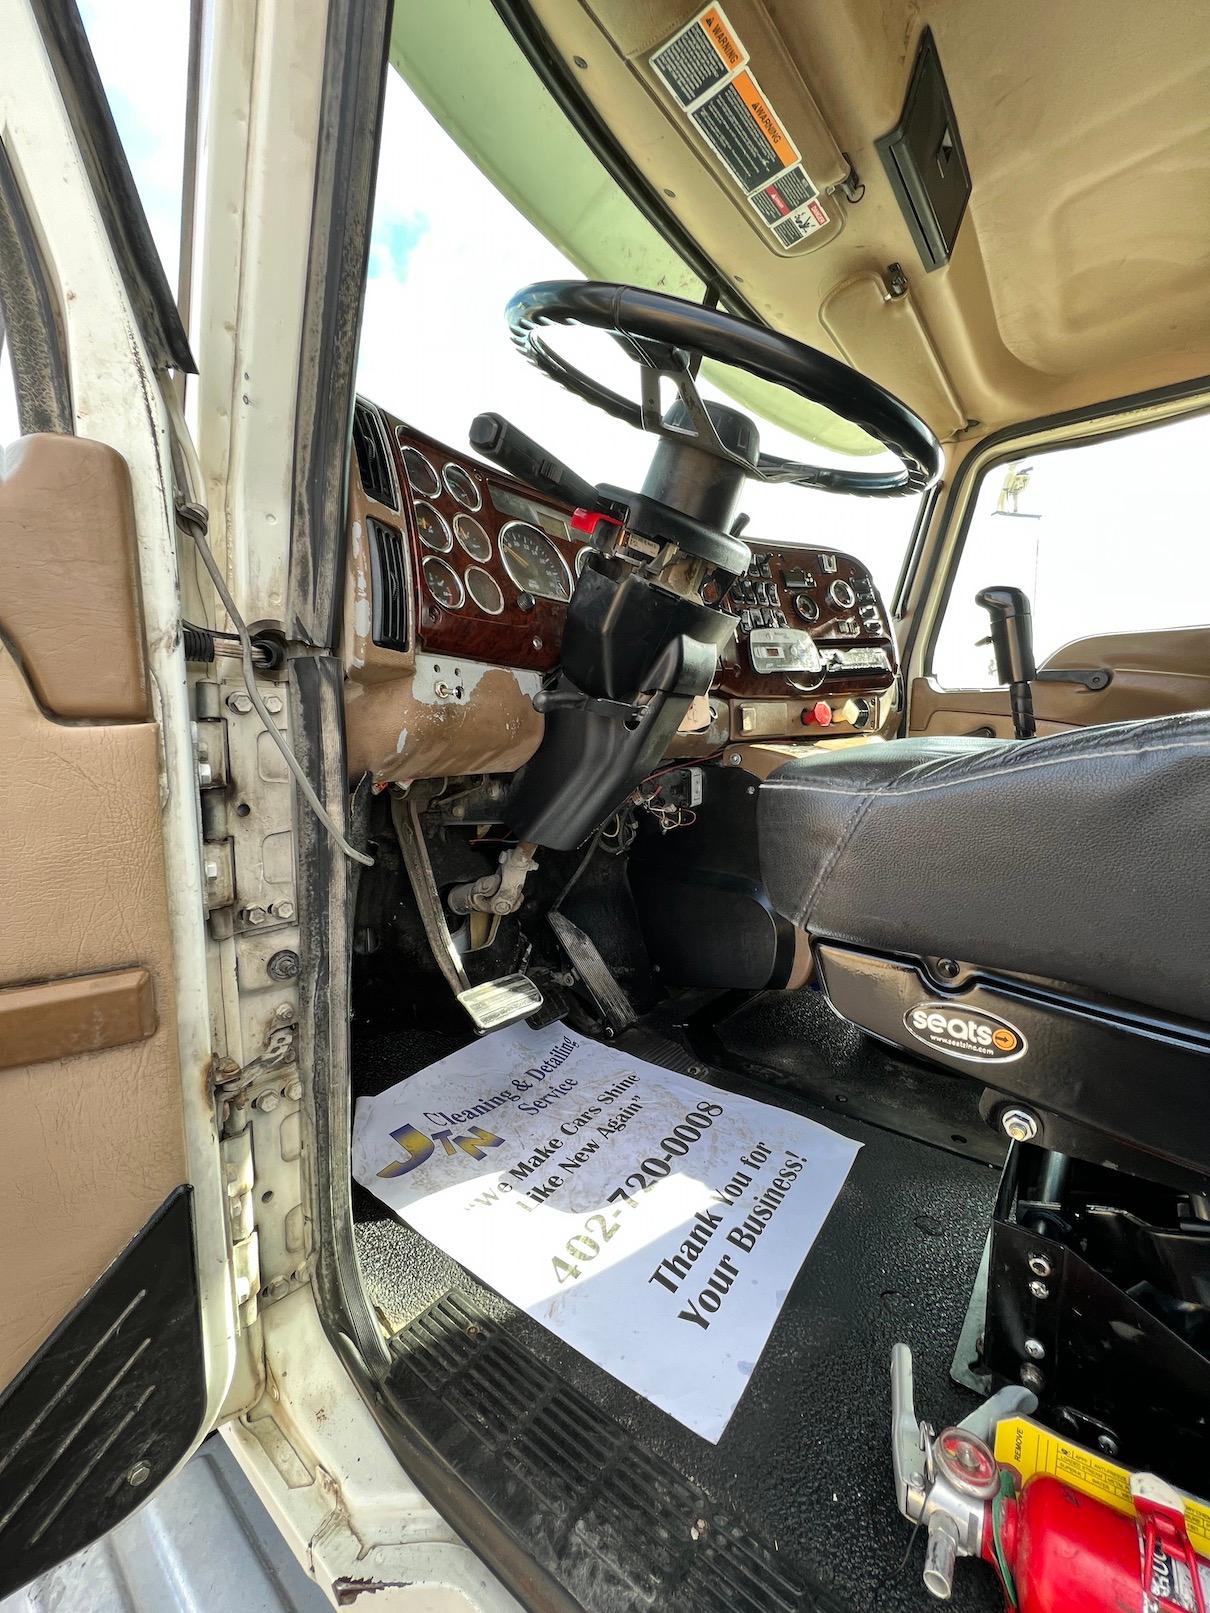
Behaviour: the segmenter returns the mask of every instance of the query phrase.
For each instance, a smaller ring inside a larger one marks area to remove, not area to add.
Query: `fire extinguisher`
[[[1135,1608],[1141,1613],[1210,1613],[1210,1561],[1196,1553],[1188,1537],[1184,1496],[1154,1474],[1134,1473],[1130,1479],[1133,1518],[1048,1474],[1034,1474],[1018,1489],[1013,1471],[997,1462],[993,1452],[996,1425],[1004,1418],[1032,1413],[1037,1401],[1030,1391],[1010,1385],[960,1423],[937,1434],[914,1414],[911,1351],[897,1343],[892,1352],[893,1461],[898,1505],[905,1517],[928,1530],[923,1583],[935,1597],[949,1599],[957,1557],[978,1556],[990,1563],[1000,1577],[1007,1608],[1018,1613],[1114,1613]]]

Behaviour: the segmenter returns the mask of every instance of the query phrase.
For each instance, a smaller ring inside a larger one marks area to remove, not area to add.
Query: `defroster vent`
[[[398,509],[398,501],[388,446],[378,412],[370,405],[359,400],[355,406],[353,425],[353,444],[363,489],[367,497],[392,509]]]
[[[371,626],[373,642],[381,647],[401,651],[408,649],[408,602],[405,543],[401,531],[370,516],[367,521],[371,568],[372,617]]]

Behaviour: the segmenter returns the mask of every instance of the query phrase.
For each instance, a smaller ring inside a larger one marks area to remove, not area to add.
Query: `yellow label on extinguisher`
[[[1126,1515],[1135,1515],[1129,1487],[1131,1471],[1114,1463],[1099,1454],[1057,1436],[1029,1418],[1011,1418],[997,1424],[994,1449],[997,1462],[1016,1471],[1022,1484],[1036,1475],[1048,1475]],[[1185,1501],[1185,1521],[1190,1543],[1199,1554],[1210,1557],[1210,1505],[1181,1491]]]

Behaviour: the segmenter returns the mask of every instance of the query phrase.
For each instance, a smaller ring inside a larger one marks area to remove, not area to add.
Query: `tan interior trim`
[[[105,444],[71,436],[36,433],[0,449],[0,635],[18,655],[37,700],[51,715],[70,720],[139,721],[151,714],[141,624],[135,524],[129,470],[122,456]]]
[[[732,763],[763,781],[780,768],[791,762],[821,751],[842,749],[873,743],[882,743],[880,736],[873,734],[858,734],[849,736],[796,743],[789,740],[777,740],[736,743],[728,756],[738,756],[740,761]]]
[[[78,976],[0,989],[0,1067],[4,1069],[126,1045],[153,1036],[158,1024],[152,978],[147,968],[137,967],[88,976]]]
[[[788,252],[781,250],[651,75],[647,53],[701,11],[696,0],[533,0],[533,9],[567,70],[655,194],[773,327],[830,352],[835,343],[819,312],[830,292],[853,277],[901,264],[922,322],[965,417],[995,428],[1210,372],[1210,319],[1204,290],[1207,217],[1205,100],[1210,44],[1203,5],[1156,8],[1090,0],[1023,0],[1007,29],[1003,7],[922,0],[839,0],[812,5],[783,0],[727,0],[729,30],[749,52],[751,71],[802,155],[833,223]],[[975,185],[952,258],[934,274],[925,271],[875,145],[899,120],[923,26],[933,31]],[[914,408],[949,407],[924,369],[913,375],[915,335],[888,318],[885,346],[862,356],[874,377],[895,389],[896,374]],[[863,187],[856,204],[828,188],[845,176],[828,157],[839,150]]]
[[[1210,626],[1090,636],[1067,644],[1046,660],[1043,667],[1105,669],[1114,673],[1106,689],[1092,692],[1079,683],[1036,681],[1032,690],[1039,734],[1095,724],[1152,719],[1169,714],[1210,710]],[[998,737],[1013,737],[1007,689],[945,689],[934,678],[918,678],[912,682],[910,709],[912,734],[968,734],[990,726]]]
[[[112,981],[114,974],[147,972],[156,1013],[154,1027],[123,1045],[77,1051],[74,1056],[31,1059],[0,1071],[0,1390],[187,1175],[159,788],[159,734],[154,722],[67,723],[48,720],[11,657],[0,648],[0,819],[5,840],[0,860],[0,988],[21,989],[38,980],[77,986],[83,976]],[[189,1078],[203,1083],[209,1072],[199,1068]]]

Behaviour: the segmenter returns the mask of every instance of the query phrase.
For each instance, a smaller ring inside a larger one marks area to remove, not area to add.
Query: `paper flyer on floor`
[[[727,1092],[589,1040],[556,1023],[537,1031],[522,1025],[496,1032],[357,1105],[352,1148],[353,1176],[424,1236],[571,1346],[709,1441],[718,1441],[747,1383],[786,1295],[842,1187],[860,1145],[800,1115]]]

